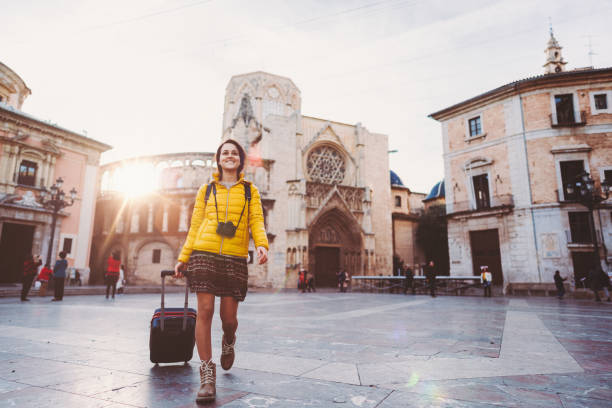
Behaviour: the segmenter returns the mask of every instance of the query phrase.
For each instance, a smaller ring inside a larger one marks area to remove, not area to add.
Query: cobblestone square
[[[353,293],[258,293],[250,293],[240,307],[236,365],[227,373],[218,368],[216,406],[237,407],[567,407],[610,407],[612,379],[612,305],[584,300],[558,300],[554,298],[520,298],[438,297]],[[50,302],[48,298],[34,298],[25,304],[14,298],[0,298],[0,407],[192,407],[199,382],[197,351],[189,365],[154,365],[149,361],[148,328],[153,309],[159,305],[158,294],[122,295],[112,302],[99,296],[67,296],[63,302]],[[213,326],[213,355],[218,360],[220,350],[220,322],[216,314]],[[167,306],[182,305],[180,293],[167,294]]]

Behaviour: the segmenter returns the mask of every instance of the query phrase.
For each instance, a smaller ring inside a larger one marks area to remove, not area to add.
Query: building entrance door
[[[334,247],[322,247],[320,246],[315,248],[315,283],[317,287],[337,287],[337,280],[336,273],[340,267],[340,248]]]
[[[575,284],[576,288],[590,288],[589,271],[596,265],[594,252],[573,252],[572,257],[574,273]]]
[[[481,272],[480,267],[486,265],[489,271],[492,275],[492,280],[494,285],[503,285],[503,276],[499,244],[498,229],[490,229],[492,230],[474,231],[470,231],[470,241],[472,254],[473,270],[474,275],[479,276]]]
[[[0,283],[10,283],[21,282],[22,278],[22,269],[26,256],[31,253],[35,226],[9,223],[5,222],[2,227],[2,234],[0,240]]]

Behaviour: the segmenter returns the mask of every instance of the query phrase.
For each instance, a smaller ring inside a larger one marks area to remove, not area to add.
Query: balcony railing
[[[593,245],[594,242],[593,235],[590,229],[584,228],[583,229],[565,230],[566,240],[568,245]],[[595,233],[598,245],[602,244],[602,242],[599,230],[595,230],[596,234]]]
[[[513,195],[509,194],[504,195],[495,195],[490,197],[489,204],[490,205],[478,206],[475,201],[461,201],[453,203],[452,214],[461,213],[471,213],[493,211],[498,210],[509,209],[514,207]]]
[[[580,111],[580,117],[578,121],[575,117],[573,121],[571,120],[558,119],[555,121],[552,114],[549,114],[550,121],[551,123],[551,127],[555,128],[562,127],[577,127],[586,125],[586,111]]]

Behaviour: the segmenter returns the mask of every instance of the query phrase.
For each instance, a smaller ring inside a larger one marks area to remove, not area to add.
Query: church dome
[[[0,102],[13,108],[20,110],[25,98],[32,93],[25,83],[12,69],[0,62]]]
[[[390,170],[390,183],[393,187],[394,185],[399,186],[405,186],[400,178],[394,171]]]
[[[434,185],[427,197],[426,197],[424,201],[431,200],[439,198],[444,198],[445,196],[445,185],[444,180],[442,180]]]

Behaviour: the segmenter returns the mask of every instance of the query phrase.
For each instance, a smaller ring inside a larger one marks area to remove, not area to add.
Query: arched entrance
[[[320,216],[311,227],[309,233],[309,270],[314,273],[317,287],[335,287],[337,283],[336,272],[340,269],[346,270],[348,276],[361,273],[361,255],[363,246],[360,227],[352,216],[337,208],[333,208]]]

